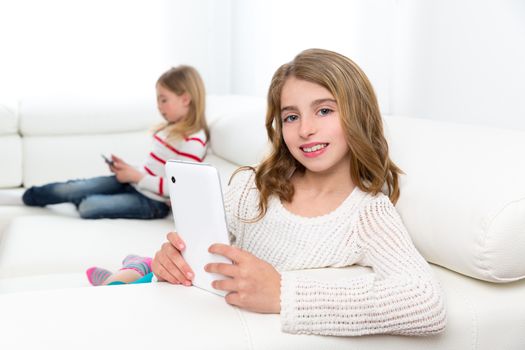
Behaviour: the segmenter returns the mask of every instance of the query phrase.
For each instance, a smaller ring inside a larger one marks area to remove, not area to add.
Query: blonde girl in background
[[[244,168],[234,176],[225,196],[226,212],[233,246],[217,244],[211,246],[208,251],[230,258],[234,264],[208,264],[205,271],[226,275],[230,279],[213,281],[213,287],[228,292],[225,302],[247,310],[263,313],[280,313],[282,330],[291,333],[349,336],[383,333],[409,335],[427,335],[442,332],[447,322],[443,293],[429,266],[416,249],[394,205],[400,195],[398,180],[401,172],[390,158],[377,100],[371,84],[360,68],[347,57],[327,50],[313,49],[301,52],[293,61],[280,67],[274,75],[269,89],[266,128],[272,147],[270,155],[256,168]],[[176,232],[172,232],[153,259],[152,268],[157,280],[190,286],[194,273],[180,253],[188,248]],[[340,279],[332,281],[298,273],[294,270],[347,267],[352,265],[370,266],[374,273],[357,276],[341,272]]]
[[[195,68],[182,65],[167,71],[158,78],[156,85],[157,107],[165,122],[154,130],[152,146],[143,165],[137,168],[127,163],[122,159],[114,155],[106,160],[113,175],[48,184],[29,188],[23,195],[23,202],[29,206],[42,206],[66,202],[74,203],[81,217],[88,219],[115,218],[144,219],[163,218],[169,214],[169,195],[164,170],[164,165],[167,159],[180,159],[198,162],[202,162],[206,152],[209,134],[205,116],[205,90],[203,81]]]

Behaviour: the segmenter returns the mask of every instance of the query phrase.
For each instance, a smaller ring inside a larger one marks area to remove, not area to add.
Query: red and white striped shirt
[[[161,130],[153,135],[153,146],[141,170],[145,175],[139,183],[134,185],[137,190],[144,195],[152,199],[169,203],[169,195],[165,173],[165,164],[168,159],[176,159],[189,161],[202,162],[206,154],[207,146],[206,133],[202,130],[183,139],[167,140],[167,134],[165,130]]]

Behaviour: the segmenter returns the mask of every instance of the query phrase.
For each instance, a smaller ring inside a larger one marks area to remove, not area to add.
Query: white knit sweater
[[[283,332],[346,336],[383,333],[411,335],[422,335],[440,332],[444,329],[446,318],[442,291],[429,266],[415,248],[398,214],[389,199],[383,194],[371,195],[356,188],[337,209],[325,215],[309,218],[296,215],[288,211],[275,196],[270,198],[266,215],[255,223],[244,222],[239,218],[250,219],[258,215],[258,192],[255,186],[253,172],[244,170],[235,176],[225,195],[225,206],[233,244],[272,264],[281,274],[281,319]],[[343,267],[351,265],[370,266],[374,273],[332,281],[323,281],[288,271],[328,267]]]

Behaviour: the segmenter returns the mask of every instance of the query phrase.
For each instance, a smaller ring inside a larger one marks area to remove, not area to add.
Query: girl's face
[[[321,86],[307,81],[298,79],[292,76],[285,81],[281,94],[281,115],[283,138],[286,145],[293,156],[299,162],[309,171],[317,173],[323,173],[339,170],[349,171],[350,163],[349,149],[340,120],[337,103],[334,97],[328,90]]]
[[[157,102],[158,110],[165,120],[171,123],[176,123],[180,121],[187,115],[189,111],[189,107],[191,100],[190,96],[186,93],[181,94],[183,95],[178,95],[165,87],[157,83],[156,89],[157,95]]]

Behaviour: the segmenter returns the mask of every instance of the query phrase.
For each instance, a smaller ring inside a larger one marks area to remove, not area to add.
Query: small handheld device
[[[104,160],[109,166],[113,166],[114,162],[114,161],[110,159],[103,154],[101,154],[101,156]]]
[[[222,275],[204,271],[204,266],[209,263],[232,263],[229,259],[208,252],[209,246],[215,243],[230,244],[220,179],[217,169],[210,165],[206,164],[174,160],[168,160],[165,166],[175,227],[178,233],[185,243],[187,248],[183,251],[182,255],[195,274],[192,285],[219,295],[224,296],[227,292],[214,289],[211,285],[212,281],[228,278]]]

